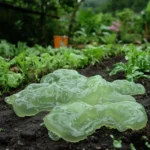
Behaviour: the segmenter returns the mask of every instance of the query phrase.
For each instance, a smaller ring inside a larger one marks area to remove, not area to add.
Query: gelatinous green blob
[[[135,84],[134,82],[130,82],[126,80],[116,80],[112,82],[113,86],[117,92],[121,93],[122,94],[126,94],[127,96],[127,94],[131,95],[144,94],[145,92],[145,90],[141,84]]]
[[[60,106],[56,106],[52,111],[51,113],[44,117],[44,123],[49,131],[53,132],[53,133],[67,141],[73,142],[77,142],[84,139],[89,135],[90,135],[95,132],[95,130],[100,128],[101,126],[105,126],[118,129],[121,132],[127,130],[125,129],[130,129],[137,130],[142,128],[145,127],[147,121],[147,117],[144,108],[139,104],[135,102],[125,101],[122,102],[112,103],[94,105],[90,105],[86,103],[82,102],[76,102],[69,104]]]
[[[56,141],[59,137],[71,142],[77,142],[84,139],[89,135],[102,126],[106,126],[117,129],[120,131],[124,131],[128,129],[138,130],[146,126],[147,121],[147,117],[144,108],[141,104],[137,103],[135,99],[132,95],[141,94],[145,94],[145,88],[141,84],[137,84],[124,80],[117,80],[112,82],[108,82],[100,76],[98,75],[89,78],[79,74],[77,71],[64,69],[60,69],[47,75],[41,79],[41,83],[31,84],[21,91],[11,96],[6,98],[6,102],[12,105],[14,110],[17,115],[21,117],[28,116],[32,116],[42,111],[46,111],[50,112],[44,119],[44,123],[49,131],[49,135],[55,139]]]

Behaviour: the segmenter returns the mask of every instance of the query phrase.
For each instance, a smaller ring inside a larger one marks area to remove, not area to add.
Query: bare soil
[[[95,131],[95,133],[84,140],[77,143],[70,143],[63,140],[53,141],[49,138],[47,133],[47,129],[39,125],[42,123],[42,119],[46,113],[41,113],[35,116],[31,117],[20,118],[16,116],[14,112],[10,106],[4,102],[4,98],[9,95],[19,91],[22,89],[17,89],[5,94],[0,97],[0,130],[2,127],[2,131],[0,131],[0,150],[105,150],[107,149],[112,150],[116,149],[113,146],[113,141],[109,135],[114,135],[115,139],[122,139],[122,146],[121,150],[130,150],[130,144],[133,144],[137,150],[146,150],[149,148],[145,145],[145,141],[150,143],[150,79],[141,79],[135,82],[141,83],[145,86],[146,90],[146,94],[142,95],[136,96],[137,101],[145,107],[149,120],[146,127],[144,129],[137,131],[128,130],[121,133],[114,129],[109,129],[105,127]],[[100,75],[108,81],[112,81],[116,79],[124,79],[124,73],[118,73],[117,75],[110,77],[107,70],[112,68],[114,63],[121,61],[124,61],[122,56],[117,56],[104,61],[100,63],[93,66],[89,66],[83,69],[77,70],[82,74],[86,76]],[[142,137],[147,136],[147,140]]]

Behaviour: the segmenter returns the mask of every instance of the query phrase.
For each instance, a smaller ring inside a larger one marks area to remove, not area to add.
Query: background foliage
[[[0,39],[5,39],[12,43],[16,43],[19,41],[27,42],[29,45],[33,45],[37,43],[42,45],[53,44],[53,35],[69,35],[70,39],[70,42],[79,44],[82,43],[113,43],[115,42],[114,34],[108,30],[112,22],[117,20],[121,20],[122,28],[121,40],[126,43],[131,42],[137,41],[137,36],[139,41],[142,41],[144,37],[149,40],[149,28],[145,33],[144,29],[149,27],[149,10],[148,0],[120,0],[119,2],[116,0],[82,0],[83,4],[82,6],[80,2],[79,6],[77,0],[36,0],[32,1],[28,0],[2,0],[0,3]],[[145,10],[142,14],[140,12]]]

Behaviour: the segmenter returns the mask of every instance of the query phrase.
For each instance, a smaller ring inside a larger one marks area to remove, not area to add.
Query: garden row
[[[111,75],[115,74],[119,71],[124,71],[128,80],[135,80],[136,78],[143,77],[150,77],[147,75],[150,71],[150,47],[147,45],[142,46],[126,45],[111,45],[113,44],[106,45],[102,45],[98,47],[95,47],[91,45],[87,46],[85,49],[81,50],[70,48],[63,47],[59,49],[55,49],[50,46],[45,48],[36,44],[34,47],[29,47],[24,43],[19,42],[17,46],[11,44],[5,41],[1,41],[0,46],[0,87],[1,91],[7,91],[11,88],[16,88],[23,84],[31,82],[38,82],[41,77],[46,74],[60,68],[75,69],[79,68],[83,68],[88,65],[96,63],[113,55],[117,55],[121,53],[125,53],[127,62],[123,63],[116,64],[115,69],[109,74]]]

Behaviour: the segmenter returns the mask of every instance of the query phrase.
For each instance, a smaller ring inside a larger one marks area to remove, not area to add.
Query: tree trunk
[[[46,4],[46,0],[41,0],[41,13],[42,11],[40,18],[40,32],[41,34],[40,39],[40,43],[42,43],[42,45],[45,45],[46,43],[45,44],[46,40],[45,42],[46,37],[45,39],[46,34],[45,27],[45,19],[46,15],[45,17],[46,13],[45,10]]]
[[[148,23],[146,21],[145,26],[145,34],[144,32],[145,35],[144,36],[146,40],[149,40],[149,34]]]
[[[69,26],[68,29],[68,35],[67,33],[68,37],[70,37],[72,30],[74,22],[74,18],[76,17],[76,14],[78,10],[81,5],[85,0],[81,0],[79,3],[78,1],[72,13]]]

